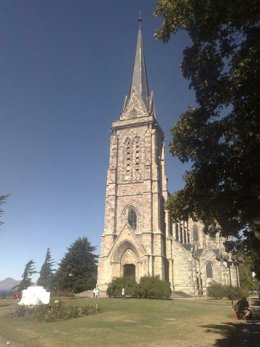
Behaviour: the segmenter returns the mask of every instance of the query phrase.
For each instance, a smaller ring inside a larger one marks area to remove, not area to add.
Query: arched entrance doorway
[[[123,267],[123,277],[131,278],[135,279],[135,265],[133,264],[124,264]]]
[[[114,276],[117,277],[125,277],[132,278],[136,280],[139,280],[139,258],[138,253],[136,249],[132,243],[128,241],[125,241],[120,244],[116,249],[113,258],[114,263],[119,265],[120,269],[118,268],[119,272]]]

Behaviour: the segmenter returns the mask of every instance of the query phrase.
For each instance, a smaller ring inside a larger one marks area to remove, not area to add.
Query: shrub
[[[54,303],[47,305],[28,306],[24,305],[18,306],[16,310],[15,315],[19,317],[24,317],[29,319],[49,322],[54,321],[61,320],[65,320],[73,318],[77,318],[83,316],[97,313],[99,311],[96,307],[92,307],[88,305],[83,306],[71,305],[67,305],[63,304],[60,300],[55,300]]]
[[[118,278],[112,281],[109,285],[107,291],[107,295],[110,297],[121,297],[122,288],[125,288],[125,292],[126,296],[146,298],[169,298],[171,294],[170,284],[160,280],[159,277],[150,277],[146,276],[141,278],[140,283],[141,284],[137,284],[135,280],[130,278]]]
[[[231,287],[231,289],[229,285],[223,285],[216,283],[212,283],[207,289],[207,295],[215,299],[221,299],[225,297],[231,299],[237,299],[241,297],[246,296],[246,292],[242,289],[237,287]]]
[[[69,291],[55,291],[51,293],[53,295],[51,296],[64,297],[73,297],[76,295],[73,292]]]
[[[135,280],[131,278],[127,278],[121,277],[122,278],[117,278],[112,281],[109,285],[107,289],[107,295],[110,297],[121,297],[122,288],[125,288],[125,295],[127,296],[136,297],[137,295],[137,284]]]
[[[227,286],[228,287],[228,291],[227,296],[229,299],[238,299],[243,297],[247,297],[248,293],[248,291],[243,288],[233,287],[232,287],[230,292],[230,288],[231,287]]]
[[[207,289],[207,295],[215,299],[221,299],[225,297],[226,295],[225,287],[218,283],[211,283]]]
[[[171,294],[170,284],[159,279],[159,276],[152,277],[146,276],[141,278],[140,283],[138,287],[138,295],[139,297],[148,298],[164,298],[168,299]]]

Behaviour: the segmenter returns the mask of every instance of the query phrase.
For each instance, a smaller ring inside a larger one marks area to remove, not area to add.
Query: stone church
[[[101,290],[105,290],[110,282],[117,277],[133,277],[138,282],[142,276],[157,276],[161,279],[169,282],[173,291],[180,291],[195,295],[201,295],[206,294],[206,288],[212,281],[235,286],[239,285],[238,268],[230,261],[224,257],[225,253],[222,239],[218,235],[214,238],[204,234],[203,225],[190,220],[172,225],[168,212],[164,210],[164,204],[169,196],[165,166],[165,155],[164,134],[155,115],[154,104],[154,96],[148,87],[147,75],[143,48],[141,28],[139,26],[135,58],[129,95],[125,99],[123,110],[118,120],[112,123],[109,166],[107,174],[104,228],[101,243],[101,251],[98,268],[98,284]]]

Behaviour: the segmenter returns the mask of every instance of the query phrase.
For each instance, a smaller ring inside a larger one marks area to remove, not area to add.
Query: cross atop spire
[[[141,30],[142,18],[142,13],[143,12],[139,11],[138,24],[139,22],[139,30]]]

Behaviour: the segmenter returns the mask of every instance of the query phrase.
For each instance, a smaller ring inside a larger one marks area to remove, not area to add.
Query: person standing
[[[122,298],[125,298],[125,288],[123,286],[121,293]]]
[[[97,297],[96,296],[96,288],[94,288],[92,292],[93,294],[93,298]]]
[[[100,297],[99,296],[99,288],[97,284],[95,289],[96,293],[96,298]]]

